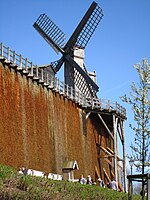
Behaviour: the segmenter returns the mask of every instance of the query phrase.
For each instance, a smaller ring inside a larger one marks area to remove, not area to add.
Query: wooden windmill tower
[[[45,14],[41,14],[33,25],[33,26],[48,43],[58,54],[59,51],[62,55],[61,59],[57,61],[50,63],[56,74],[60,69],[64,63],[64,72],[65,84],[69,85],[69,86],[75,88],[73,89],[79,90],[87,97],[96,97],[96,93],[97,93],[99,88],[95,82],[91,77],[84,65],[84,50],[87,44],[103,16],[102,9],[96,4],[98,3],[93,2],[87,11],[68,41],[67,41],[65,45],[65,35],[51,19]]]

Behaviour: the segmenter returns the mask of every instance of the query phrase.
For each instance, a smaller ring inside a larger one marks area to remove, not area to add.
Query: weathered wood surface
[[[99,170],[99,174],[103,179],[105,178],[103,168],[105,169],[107,174],[111,177],[110,164],[106,158],[101,162],[99,158],[104,156],[104,152],[100,150],[97,145],[102,146],[106,149],[108,147],[114,151],[112,133],[113,135],[113,126],[111,123],[114,112],[124,120],[126,118],[125,109],[118,104],[107,100],[97,99],[88,99],[80,93],[65,85],[56,78],[52,77],[44,71],[45,67],[37,67],[20,55],[1,44],[0,49],[0,139],[0,154],[1,152],[0,163],[18,167],[23,166],[37,170],[41,170],[45,172],[49,172],[61,174],[63,163],[69,160],[77,160],[80,169],[74,175],[78,177],[83,173],[85,177],[89,174],[95,179],[95,167]],[[105,112],[110,113],[108,121],[103,123],[96,113],[96,110],[104,112],[102,113],[104,118]],[[89,114],[85,113],[89,108]],[[109,130],[105,128],[107,123]]]
[[[75,91],[73,88],[69,87],[62,82],[51,74],[47,72],[47,66],[38,67],[37,65],[32,65],[34,64],[26,59],[28,58],[23,58],[22,55],[18,54],[14,51],[13,51],[8,47],[4,46],[1,42],[0,47],[0,58],[1,60],[5,60],[6,63],[11,65],[11,66],[16,68],[16,70],[20,71],[25,74],[29,77],[34,79],[43,84],[50,89],[52,89],[64,96],[66,96],[74,101],[83,107],[95,110],[101,110],[109,112],[117,112],[115,113],[122,116],[120,117],[126,118],[126,110],[116,102],[113,102],[109,100],[106,100],[97,98],[90,98],[90,99],[86,97],[79,91]]]
[[[0,139],[0,163],[17,167],[24,166],[27,168],[55,173],[62,174],[62,169],[63,163],[67,160],[77,160],[80,169],[75,172],[75,177],[79,177],[83,173],[85,177],[89,174],[95,179],[95,165],[100,171],[97,159],[97,152],[95,140],[95,137],[100,138],[102,144],[106,149],[106,144],[110,139],[108,134],[100,120],[96,120],[94,114],[91,114],[86,120],[86,114],[82,108],[78,106],[75,102],[52,90],[49,90],[41,84],[31,79],[27,78],[26,74],[22,74],[16,71],[16,69],[10,68],[8,64],[0,62]],[[102,162],[101,167],[109,168],[108,162]]]

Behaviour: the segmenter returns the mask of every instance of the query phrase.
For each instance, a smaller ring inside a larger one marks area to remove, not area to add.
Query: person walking
[[[100,187],[104,187],[105,189],[105,186],[104,181],[100,178],[98,178],[98,182]]]
[[[116,180],[112,180],[110,183],[110,187],[113,191],[114,190],[118,191],[118,185]]]

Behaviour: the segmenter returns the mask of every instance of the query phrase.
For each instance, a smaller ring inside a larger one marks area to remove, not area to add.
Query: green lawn
[[[88,185],[82,185],[79,183],[74,183],[63,181],[56,181],[39,177],[27,176],[22,175],[18,175],[18,173],[15,169],[5,166],[0,165],[0,200],[3,199],[19,200],[23,199],[28,200],[63,200],[127,200],[127,194],[125,193],[113,191],[111,189],[105,188],[101,188],[97,186],[93,185],[94,186]],[[133,200],[139,200],[141,196],[135,195],[137,196],[133,196]]]

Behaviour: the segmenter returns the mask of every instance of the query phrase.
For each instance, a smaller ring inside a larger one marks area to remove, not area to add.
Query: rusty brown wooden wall
[[[87,175],[91,174],[94,178],[95,174],[95,165],[99,168],[97,158],[96,137],[100,134],[103,146],[107,145],[109,138],[103,126],[92,113],[86,121],[85,116],[85,112],[70,100],[46,88],[24,75],[10,68],[5,64],[0,63],[0,163],[17,167],[25,166],[26,167],[38,170],[62,174],[62,166],[64,161],[69,160],[77,160],[80,169],[76,174],[77,178],[81,174]],[[107,168],[106,164],[102,160],[101,165]]]

